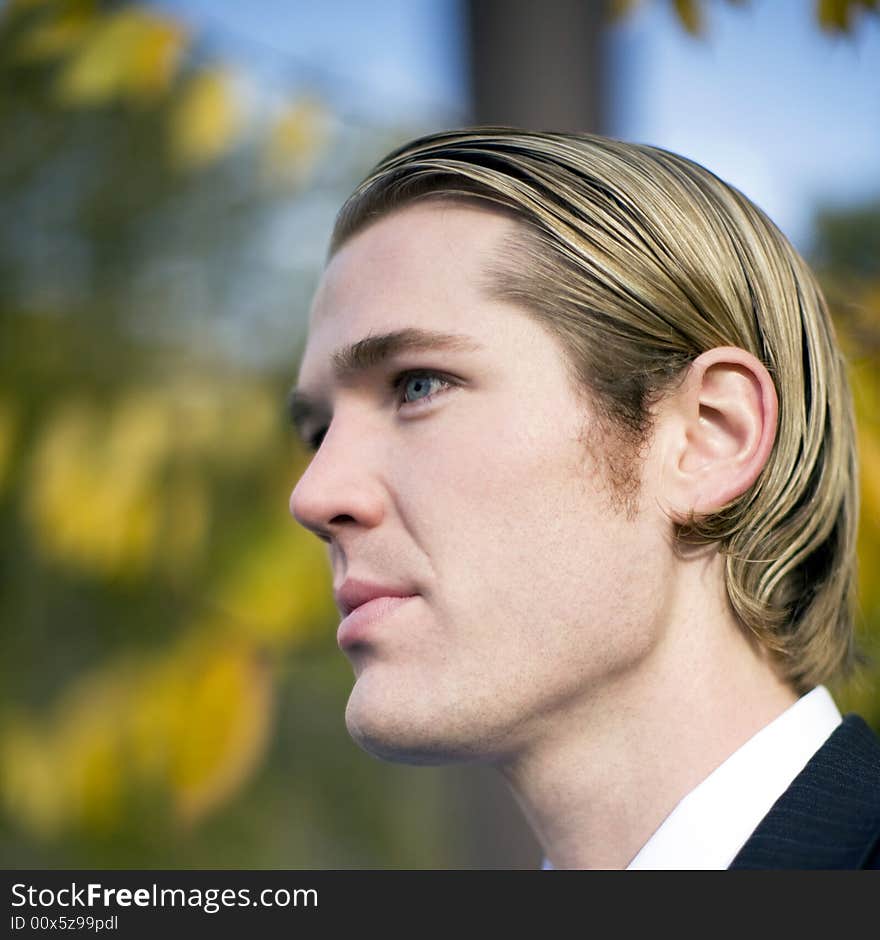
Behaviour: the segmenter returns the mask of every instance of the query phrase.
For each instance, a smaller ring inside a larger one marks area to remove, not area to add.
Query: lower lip
[[[337,642],[340,648],[347,648],[365,640],[370,629],[417,595],[404,596],[406,597],[388,596],[382,596],[365,603],[353,610],[341,621],[337,633]]]

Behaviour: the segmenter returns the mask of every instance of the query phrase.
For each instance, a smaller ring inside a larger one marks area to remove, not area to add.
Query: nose
[[[345,431],[342,424],[335,421],[292,491],[289,502],[290,513],[298,523],[325,541],[331,541],[338,536],[344,527],[374,527],[382,521],[384,504],[378,470],[370,449],[364,444],[365,432]]]

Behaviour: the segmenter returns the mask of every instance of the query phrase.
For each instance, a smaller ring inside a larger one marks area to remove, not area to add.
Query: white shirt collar
[[[819,685],[758,732],[731,755],[680,801],[629,864],[627,869],[726,869],[770,809],[843,719],[828,690]],[[545,858],[541,868],[553,870]]]

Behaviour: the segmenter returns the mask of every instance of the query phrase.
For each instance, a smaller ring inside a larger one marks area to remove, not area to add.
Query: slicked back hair
[[[676,524],[678,545],[716,543],[724,556],[727,596],[740,621],[771,652],[780,674],[799,692],[847,675],[862,658],[854,639],[858,489],[854,419],[846,369],[822,293],[806,263],[766,215],[738,191],[695,162],[662,149],[583,134],[532,132],[508,127],[476,127],[427,135],[401,146],[380,162],[340,209],[331,241],[330,257],[354,234],[393,211],[427,198],[475,201],[511,214],[519,222],[495,271],[487,272],[495,297],[516,302],[561,341],[575,390],[588,394],[619,446],[611,448],[610,483],[628,507],[638,487],[637,456],[651,435],[653,408],[701,353],[718,346],[738,346],[750,352],[768,368],[777,389],[779,416],[774,449],[756,482],[742,495],[713,512]]]

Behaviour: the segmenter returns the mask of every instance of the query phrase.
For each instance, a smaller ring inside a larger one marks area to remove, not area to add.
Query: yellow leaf
[[[122,717],[125,724],[125,751],[130,763],[130,770],[137,783],[148,789],[168,789],[171,771],[171,734],[182,704],[181,699],[187,680],[178,665],[179,653],[174,649],[163,657],[143,666],[130,680],[130,701]]]
[[[859,554],[859,594],[864,610],[880,616],[880,422],[876,420],[877,406],[880,402],[880,387],[875,379],[876,368],[853,370],[853,386],[858,418],[857,422],[858,444],[860,464],[860,495],[861,503],[858,550]]]
[[[124,95],[132,97],[137,101],[149,100],[163,91],[171,81],[185,42],[185,29],[179,24],[134,5],[107,16],[96,25],[62,70],[58,78],[56,88],[59,99],[65,105],[96,105],[105,103]]]
[[[857,419],[859,424],[880,426],[878,419],[880,412],[880,384],[877,380],[877,375],[880,371],[877,361],[866,360],[852,364],[849,370]]]
[[[156,19],[143,33],[133,52],[126,76],[126,86],[130,97],[137,103],[150,103],[168,90],[176,73],[188,40],[187,34],[180,24],[167,20]]]
[[[863,421],[858,428],[858,446],[860,459],[861,511],[864,524],[872,526],[880,535],[880,437],[876,428],[869,427]]]
[[[209,813],[231,796],[251,773],[265,750],[271,724],[273,684],[268,664],[245,645],[219,645],[213,649],[203,648],[191,662],[187,685],[178,709],[172,742],[172,782],[179,814],[187,822],[192,823]]]
[[[264,154],[264,172],[267,178],[276,182],[301,185],[306,181],[319,154],[325,145],[327,134],[327,113],[319,102],[310,98],[304,98],[284,108],[269,133]]]
[[[217,587],[211,592],[212,602],[238,633],[261,643],[283,648],[305,639],[310,629],[332,621],[336,612],[332,597],[332,581],[326,557],[320,547],[284,520],[259,541],[249,542],[236,562],[234,570],[223,575]]]
[[[69,105],[93,105],[107,102],[119,93],[124,83],[125,71],[142,29],[142,15],[137,8],[129,8],[108,16],[96,26],[76,54],[72,56],[57,78],[57,92],[60,102]]]
[[[678,18],[686,30],[693,35],[698,35],[702,30],[702,12],[698,0],[673,0],[673,6]]]
[[[124,712],[127,685],[126,674],[103,671],[83,677],[65,690],[54,705],[52,715],[37,724],[21,714],[8,717],[0,734],[0,764],[5,768],[0,780],[4,800],[19,821],[43,837],[57,836],[65,830],[76,828],[106,831],[119,821],[125,763],[120,748],[120,717]]]
[[[91,831],[104,832],[112,830],[121,817],[123,809],[123,779],[127,771],[123,753],[121,717],[127,704],[128,692],[121,680],[123,676],[109,672],[100,672],[76,684],[58,703],[56,723],[53,736],[60,775],[66,794],[68,824]]]
[[[863,614],[870,616],[880,615],[880,533],[876,530],[870,531],[864,523],[864,513],[858,535],[858,590],[860,606]]]
[[[148,475],[163,463],[171,449],[172,435],[168,402],[163,392],[148,388],[130,390],[116,403],[110,415],[105,434],[105,444],[106,458],[113,467],[126,466]]]
[[[849,0],[818,0],[817,9],[817,16],[821,27],[826,30],[839,32],[848,30],[849,24],[850,4]]]
[[[7,714],[0,726],[0,798],[13,818],[42,837],[53,837],[75,829],[107,833],[123,824],[129,795],[136,794],[162,797],[186,823],[194,823],[232,796],[255,769],[264,753],[271,727],[274,685],[271,664],[248,643],[229,639],[222,625],[212,623],[193,632],[167,653],[152,660],[121,659],[77,679],[60,695],[47,719],[38,725],[22,713]]]
[[[57,4],[53,15],[39,22],[32,28],[24,32],[16,48],[17,58],[24,61],[41,61],[54,58],[73,49],[89,32],[95,20],[95,0],[82,0],[82,2],[65,4],[63,8],[59,8]]]
[[[123,400],[108,424],[92,405],[84,401],[66,402],[48,419],[30,459],[24,507],[38,547],[44,554],[95,575],[134,577],[145,571],[155,552],[161,507],[155,474],[167,438],[161,426],[161,417],[143,401]]]
[[[210,510],[206,481],[190,469],[176,473],[167,483],[164,490],[165,500],[165,527],[162,540],[162,550],[158,559],[160,565],[169,577],[175,579],[185,579],[204,548],[210,517]]]
[[[41,838],[52,838],[63,828],[69,817],[64,781],[59,772],[55,751],[47,746],[45,735],[33,727],[23,716],[15,715],[6,720],[0,736],[0,791],[9,818],[32,830]]]
[[[0,494],[3,490],[12,464],[19,420],[17,410],[11,401],[4,399],[0,399]]]
[[[641,0],[610,0],[608,11],[609,18],[613,23],[621,20],[632,13],[636,6],[640,5]]]
[[[47,556],[65,557],[79,527],[75,518],[82,510],[83,502],[90,494],[83,491],[87,489],[86,470],[83,465],[83,454],[88,453],[96,420],[95,411],[88,403],[74,400],[59,408],[45,422],[30,460],[30,468],[26,476],[28,487],[25,496],[25,512],[30,522],[37,547]]]
[[[169,129],[169,148],[172,162],[181,169],[189,169],[203,165],[216,159],[230,148],[240,123],[240,117],[233,95],[230,76],[224,69],[214,68],[201,71],[191,79],[181,92],[170,118]]]
[[[860,8],[867,11],[876,11],[878,7],[878,0],[819,0],[817,7],[817,16],[821,27],[831,32],[850,32],[854,26],[853,17],[856,10]]]
[[[220,463],[229,466],[252,466],[254,460],[259,458],[276,438],[278,432],[279,406],[277,398],[263,385],[243,381],[236,389],[214,387],[214,394],[220,404],[223,433],[216,441],[214,453]]]

